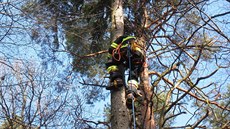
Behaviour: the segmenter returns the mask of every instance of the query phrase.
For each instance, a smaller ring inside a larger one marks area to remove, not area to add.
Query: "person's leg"
[[[135,58],[132,58],[131,62],[132,66],[131,64],[131,69],[127,84],[126,97],[126,104],[129,109],[132,108],[132,100],[139,96],[141,96],[140,91],[138,89],[139,83],[138,85],[139,81],[138,82],[140,75],[140,74],[142,70],[142,62],[140,61],[141,59],[136,58],[138,57],[132,56]]]
[[[124,73],[124,69],[122,63],[112,59],[111,57],[106,64],[107,70],[110,75],[110,83],[108,87],[105,89],[109,90],[113,90],[117,89],[125,84],[123,82],[124,78],[123,80]]]

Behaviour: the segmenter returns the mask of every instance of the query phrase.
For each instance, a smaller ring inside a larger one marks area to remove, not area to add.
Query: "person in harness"
[[[106,65],[107,70],[110,75],[110,83],[108,87],[105,88],[108,90],[118,90],[119,88],[120,87],[125,86],[125,70],[129,69],[129,75],[126,88],[126,104],[129,109],[132,107],[132,99],[137,97],[141,95],[139,90],[138,89],[138,82],[140,74],[142,70],[142,66],[144,62],[144,49],[142,45],[137,41],[136,37],[132,36],[120,36],[113,42],[109,48],[108,61]]]

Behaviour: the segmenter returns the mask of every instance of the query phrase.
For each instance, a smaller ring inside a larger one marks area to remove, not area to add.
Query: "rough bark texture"
[[[141,111],[141,115],[140,119],[141,121],[141,125],[143,129],[153,129],[157,128],[155,126],[154,116],[152,107],[151,92],[152,94],[149,82],[148,67],[147,63],[144,63],[144,69],[141,75],[142,88],[141,86],[141,88],[143,92],[143,101],[142,105],[143,104],[141,108],[142,109]]]
[[[151,98],[152,93],[149,81],[148,66],[147,62],[146,61],[143,65],[143,70],[141,74],[141,83],[140,88],[142,91],[142,100],[141,104],[140,111],[141,114],[139,118],[140,128],[143,129],[155,129],[156,127],[155,123],[153,110],[152,103],[152,96]],[[142,38],[141,41],[143,44],[144,46],[144,41]]]
[[[125,89],[123,86],[120,90],[111,92],[111,115],[112,113],[111,120],[111,128],[114,129],[128,129],[129,127],[129,116],[127,108],[125,102]],[[123,35],[124,31],[124,26],[123,13],[123,9],[122,5],[123,1],[121,0],[113,0],[112,5],[112,25],[111,40],[113,41],[119,36]]]

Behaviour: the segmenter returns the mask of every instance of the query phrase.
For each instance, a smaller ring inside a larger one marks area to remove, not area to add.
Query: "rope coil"
[[[117,48],[113,50],[112,55],[113,59],[117,60],[115,61],[120,61],[121,57],[120,49],[122,45],[122,43],[120,44],[116,47]],[[116,58],[115,54],[118,54],[118,58]]]

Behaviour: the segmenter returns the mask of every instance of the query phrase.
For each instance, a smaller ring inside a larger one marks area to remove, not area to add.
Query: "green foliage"
[[[214,86],[211,84],[216,84],[222,76],[217,78],[209,75],[210,71],[214,71],[218,67],[227,71],[229,68],[229,40],[224,37],[224,32],[219,31],[219,26],[215,22],[215,18],[207,15],[204,8],[208,1],[196,0],[192,1],[172,0],[174,1],[158,0],[154,1],[148,0],[144,1],[138,0],[128,0],[124,1],[124,7],[125,35],[143,36],[146,41],[149,69],[158,73],[151,76],[152,83],[159,82],[155,87],[161,87],[152,92],[157,97],[153,97],[155,117],[156,121],[162,118],[161,122],[162,128],[171,125],[176,117],[186,112],[195,115],[190,118],[201,118],[205,111],[210,107],[204,102],[197,100],[197,98],[205,96],[211,100],[213,99],[206,93],[211,93],[216,87],[220,88],[224,86]],[[46,36],[49,42],[57,48],[62,45],[72,58],[72,64],[75,71],[84,74],[87,82],[100,84],[96,81],[90,78],[97,77],[101,78],[100,74],[104,74],[104,64],[106,61],[106,54],[97,55],[97,52],[107,49],[110,43],[110,21],[111,15],[110,0],[94,0],[90,1],[86,0],[61,0],[57,1],[45,0],[39,0],[35,2],[28,2],[23,9],[27,14],[26,16],[34,17],[38,26],[31,30],[32,39],[41,41],[41,33],[46,32]],[[213,115],[206,119],[210,124],[210,126],[218,128],[223,126],[229,119],[229,113],[225,110],[211,106]],[[89,103],[102,99],[94,97],[101,93],[100,89],[88,86],[84,88]],[[222,101],[214,100],[223,106],[229,106],[229,95],[222,95]],[[193,109],[198,109],[194,112],[186,110],[186,104],[193,101],[194,103]],[[199,89],[203,96],[200,95],[195,88],[190,90],[192,81],[198,87],[203,87]],[[66,41],[62,44],[57,41],[63,36]],[[110,116],[108,107],[106,110],[107,118]],[[228,77],[223,74],[224,81],[228,81]],[[164,75],[163,74],[168,68],[170,71]],[[217,16],[223,16],[227,14],[216,15]],[[194,94],[196,98],[188,94]],[[45,30],[40,30],[41,26]],[[212,83],[206,87],[204,85]],[[206,108],[201,108],[204,104]],[[170,110],[163,112],[169,108],[170,106]],[[174,93],[175,89],[179,92]],[[181,65],[175,66],[176,63]],[[179,101],[174,100],[180,98]],[[145,23],[148,23],[146,28]],[[136,106],[142,106],[141,104]],[[192,121],[188,120],[188,123]]]
[[[109,42],[108,39],[100,39],[102,40],[96,39],[97,40],[92,39],[91,34],[89,34],[89,31],[93,31],[94,30],[83,24],[82,25],[82,26],[77,25],[74,27],[70,27],[65,29],[65,33],[67,41],[66,40],[67,49],[71,54],[73,57],[73,67],[76,71],[89,75],[95,76],[95,75],[100,73],[100,69],[104,69],[104,64],[106,60],[106,55],[95,55],[88,57],[84,57],[87,55],[92,53],[97,52],[104,50],[106,50]],[[90,70],[96,70],[99,72],[94,73],[93,71]]]
[[[216,107],[212,107],[214,108],[212,109],[211,114],[206,121],[209,122],[211,128],[212,127],[214,129],[218,129],[226,127],[226,129],[229,125],[230,117],[230,112],[226,110],[221,109]],[[228,85],[227,90],[227,92],[221,96],[223,98],[220,103],[223,106],[229,109],[230,108],[229,103],[230,105],[230,85]]]
[[[42,27],[48,31],[45,35],[50,39],[45,41],[53,42],[49,45],[52,47],[54,46],[54,49],[59,49],[59,46],[63,44],[59,43],[60,37],[59,35],[65,35],[66,42],[64,45],[66,49],[70,54],[73,58],[73,67],[76,72],[79,72],[93,76],[101,72],[92,72],[88,70],[97,70],[103,68],[105,63],[106,59],[105,55],[99,55],[84,57],[89,54],[101,51],[107,49],[109,44],[110,44],[108,27],[110,18],[110,1],[105,1],[101,0],[95,1],[86,1],[82,0],[78,1],[70,0],[52,1],[48,0],[39,0],[35,2],[28,1],[23,7],[24,12],[26,12],[26,17],[35,17],[38,24],[31,31],[32,39],[36,40],[36,42],[41,42],[41,44],[44,44],[42,36],[44,33],[36,28]]]

